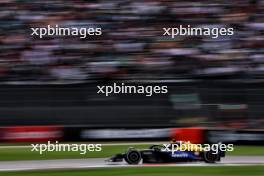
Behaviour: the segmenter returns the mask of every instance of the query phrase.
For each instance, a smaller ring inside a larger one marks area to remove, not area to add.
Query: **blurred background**
[[[193,1],[185,0],[88,0],[45,0],[0,0],[0,127],[5,130],[1,134],[2,140],[13,139],[11,135],[6,135],[6,130],[15,127],[36,126],[36,130],[40,126],[61,126],[74,129],[102,129],[159,128],[163,129],[179,127],[200,127],[208,129],[255,130],[263,129],[264,125],[264,81],[264,0],[197,0]],[[97,93],[97,85],[107,85],[113,82],[124,82],[128,84],[153,85],[167,85],[169,89],[169,94],[149,97],[138,95],[112,95],[108,98]],[[101,27],[104,35],[82,39],[75,37],[47,37],[40,39],[31,37],[31,27],[43,27],[56,24],[62,27]],[[163,36],[163,28],[189,24],[193,27],[217,27],[234,28],[234,35],[220,37],[216,39],[206,36],[178,36],[173,39]],[[106,133],[98,134],[93,131],[86,139],[93,135],[99,137]],[[264,140],[263,134],[257,139]],[[74,130],[66,137],[74,134]],[[28,131],[26,127],[23,132]]]

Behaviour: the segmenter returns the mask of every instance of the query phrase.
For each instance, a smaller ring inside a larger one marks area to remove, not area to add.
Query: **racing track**
[[[56,169],[72,169],[91,168],[95,168],[118,167],[136,167],[134,166],[128,165],[124,163],[108,164],[104,162],[105,158],[91,158],[87,159],[74,159],[52,160],[45,160],[23,161],[1,161],[0,164],[0,171],[14,171],[33,170]],[[222,159],[221,163],[213,164],[207,164],[199,162],[191,163],[164,164],[162,165],[154,164],[156,166],[209,166],[242,165],[248,165],[259,164],[264,165],[264,156],[229,156],[227,157]],[[153,163],[152,165],[137,165],[138,167],[147,166],[153,166]]]

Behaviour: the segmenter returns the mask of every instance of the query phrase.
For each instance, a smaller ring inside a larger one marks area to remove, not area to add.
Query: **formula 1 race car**
[[[221,151],[217,149],[219,151],[211,150],[205,150],[205,148],[197,145],[198,144],[189,144],[191,147],[186,150],[182,150],[181,147],[185,144],[181,142],[177,142],[172,144],[154,145],[150,146],[149,149],[146,149],[138,150],[134,148],[130,148],[124,153],[117,154],[106,160],[108,162],[121,162],[124,160],[129,164],[139,164],[142,160],[142,163],[174,163],[181,162],[202,161],[208,163],[213,163],[217,162],[221,160],[221,157],[225,157],[225,151]],[[176,143],[178,148],[175,149],[175,148]]]

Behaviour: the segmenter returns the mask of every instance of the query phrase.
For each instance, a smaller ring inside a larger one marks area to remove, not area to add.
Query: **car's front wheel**
[[[134,149],[129,149],[131,150],[128,150],[126,154],[124,160],[125,158],[125,161],[129,164],[139,164],[141,160],[142,159],[141,154],[138,150]]]

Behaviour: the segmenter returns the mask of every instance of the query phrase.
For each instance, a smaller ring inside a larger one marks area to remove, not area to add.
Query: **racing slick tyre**
[[[214,154],[213,151],[206,151],[205,153],[204,151],[204,156],[203,157],[205,162],[208,163],[214,163],[218,161],[219,161],[219,154]]]
[[[130,164],[135,164],[133,165],[139,164],[140,160],[141,162],[142,156],[141,158],[141,153],[135,149],[131,149],[126,152],[128,153],[126,153],[124,158],[127,163]]]

